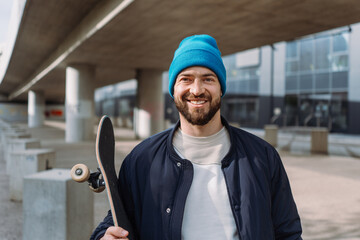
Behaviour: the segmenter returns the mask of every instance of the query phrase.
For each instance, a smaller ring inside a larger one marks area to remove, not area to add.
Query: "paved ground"
[[[281,155],[291,183],[294,195],[302,221],[304,233],[302,238],[312,240],[329,239],[340,240],[345,239],[360,240],[360,159],[347,157],[301,154],[300,155],[281,151]],[[28,130],[34,138],[40,139],[43,148],[53,148],[56,152],[56,168],[70,168],[75,164],[80,162],[88,164],[94,170],[96,166],[94,145],[95,141],[72,144],[64,143],[64,123],[48,122],[46,126]],[[22,239],[22,204],[9,201],[8,177],[5,173],[5,162],[2,154],[0,154],[0,185],[3,191],[0,195],[0,238],[5,240]],[[116,129],[117,142],[116,147],[116,155],[118,169],[122,159],[138,142],[131,131],[123,129]],[[108,208],[108,204],[105,193],[95,194],[95,208],[94,227],[101,221]]]

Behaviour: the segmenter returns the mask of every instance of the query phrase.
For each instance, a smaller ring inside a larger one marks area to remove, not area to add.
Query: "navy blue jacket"
[[[273,147],[263,140],[247,132],[229,125],[223,118],[222,121],[230,134],[231,147],[229,152],[222,161],[222,170],[224,174],[230,202],[240,239],[245,240],[266,240],[275,239],[290,240],[301,239],[302,230],[300,220],[292,194],[287,176],[279,155]],[[149,240],[180,240],[185,201],[193,179],[193,164],[188,160],[180,158],[173,148],[172,139],[175,131],[179,126],[179,122],[175,127],[148,138],[134,148],[132,152],[126,157],[122,165],[119,176],[119,188],[128,215],[136,231],[135,235],[136,239]],[[110,211],[109,214],[93,233],[92,238],[99,239],[109,226],[113,225]]]

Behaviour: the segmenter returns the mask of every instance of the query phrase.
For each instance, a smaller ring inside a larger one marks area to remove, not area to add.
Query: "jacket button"
[[[172,211],[171,210],[170,208],[167,208],[166,211],[168,214]]]
[[[235,205],[234,208],[236,211],[240,210],[240,206],[239,205]]]
[[[180,167],[181,167],[181,163],[179,162],[177,162],[177,166]]]

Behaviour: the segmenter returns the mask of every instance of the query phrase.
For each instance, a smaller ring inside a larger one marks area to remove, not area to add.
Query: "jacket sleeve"
[[[271,189],[272,193],[272,216],[274,227],[275,239],[280,240],[301,240],[302,229],[300,219],[294,199],[291,190],[289,181],[280,157],[274,148],[271,155],[272,169]]]
[[[90,240],[98,240],[102,238],[100,237],[103,237],[108,227],[114,226],[114,225],[111,212],[109,209],[108,214],[104,219],[97,227],[92,234],[90,238]]]
[[[131,177],[134,171],[134,165],[136,165],[136,160],[133,156],[134,151],[132,151],[124,160],[121,167],[119,174],[118,183],[119,192],[121,193],[120,196],[125,209],[126,214],[129,220],[134,232],[130,233],[133,239],[139,239],[138,232],[136,226],[136,210],[134,205],[133,196],[132,191],[133,193],[133,188],[131,183],[137,182]],[[124,230],[129,230],[128,228]]]

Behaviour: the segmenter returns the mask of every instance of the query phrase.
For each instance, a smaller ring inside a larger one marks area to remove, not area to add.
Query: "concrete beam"
[[[42,79],[51,71],[61,64],[70,54],[84,42],[105,26],[107,24],[118,14],[135,0],[106,0],[104,1],[100,1],[98,5],[89,13],[58,47],[43,63],[31,77],[14,90],[9,96],[10,101],[25,92]]]

